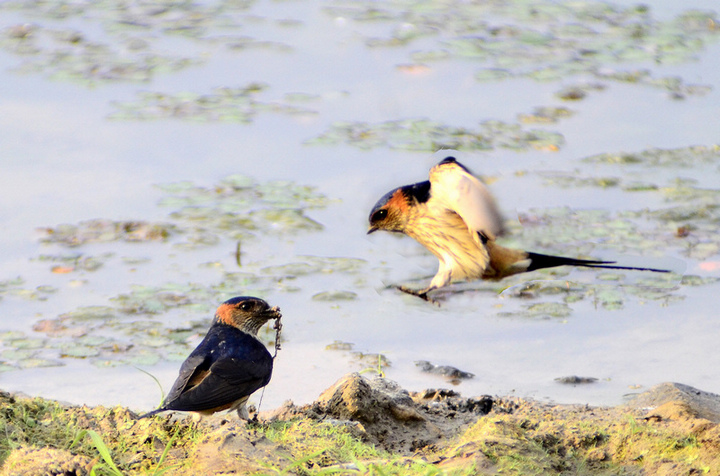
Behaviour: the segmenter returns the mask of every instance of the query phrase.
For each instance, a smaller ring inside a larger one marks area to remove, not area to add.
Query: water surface
[[[243,10],[218,1],[194,4],[204,28],[188,32],[187,11],[148,12],[136,5],[134,26],[103,3],[72,14],[3,4],[0,106],[2,235],[0,261],[0,388],[82,404],[120,404],[147,411],[160,401],[159,388],[136,366],[154,374],[168,390],[183,357],[199,341],[217,303],[234,295],[255,294],[282,308],[285,328],[273,379],[264,393],[263,408],[270,409],[286,400],[307,403],[346,372],[377,369],[378,353],[386,358],[385,374],[410,390],[453,386],[441,377],[419,372],[415,360],[453,366],[476,375],[453,388],[465,395],[508,394],[564,402],[611,404],[662,381],[677,381],[720,393],[716,337],[720,332],[714,297],[720,285],[710,280],[694,287],[677,276],[663,284],[645,273],[624,273],[612,280],[604,272],[565,269],[524,276],[504,284],[474,283],[455,287],[438,308],[385,287],[394,283],[422,285],[435,273],[437,260],[411,239],[381,233],[365,236],[367,213],[378,198],[393,187],[426,179],[428,169],[447,153],[414,149],[397,136],[376,145],[339,136],[320,145],[310,144],[340,123],[362,123],[374,133],[390,121],[426,119],[448,127],[482,131],[481,124],[491,120],[504,124],[490,139],[491,148],[453,151],[470,168],[487,179],[513,229],[505,243],[535,251],[667,265],[699,278],[719,277],[717,204],[720,154],[703,161],[688,151],[666,165],[643,162],[586,161],[586,157],[717,144],[720,76],[718,26],[706,23],[674,60],[653,61],[651,52],[670,47],[649,39],[632,61],[599,60],[600,73],[647,70],[652,78],[681,78],[681,95],[647,82],[622,82],[558,65],[557,77],[540,81],[519,73],[536,66],[534,45],[547,41],[528,36],[527,55],[510,61],[501,41],[496,61],[453,54],[439,61],[417,53],[451,51],[453,42],[476,36],[488,39],[488,29],[429,33],[395,46],[374,46],[373,40],[424,26],[404,18],[363,21],[364,2],[318,4],[303,2],[251,3]],[[243,233],[172,216],[183,208],[182,199],[157,185],[186,181],[210,191],[234,174],[243,174],[268,202],[250,202],[241,216],[257,213],[257,229]],[[94,219],[175,224],[181,231],[165,241],[88,243],[75,247],[43,242],[44,228]],[[223,117],[214,109],[199,115],[197,95],[223,96],[216,88],[243,88],[262,83],[248,105],[238,98],[226,111],[249,107],[250,116]],[[659,5],[634,21],[655,29],[693,7],[708,9],[710,2]],[[111,59],[141,64],[151,53],[168,61],[184,57],[188,63],[113,77]],[[517,18],[526,1],[507,11],[495,11],[486,19],[495,27],[514,27],[528,34],[549,27]],[[552,123],[520,123],[518,116],[542,107],[565,107],[573,113]],[[516,143],[517,130],[559,133],[558,145]],[[163,116],[144,93],[160,93],[181,106],[173,117]],[[86,321],[66,314],[106,305],[110,317]],[[556,93],[569,86],[585,87],[588,95],[580,101],[563,101]],[[553,380],[568,375],[596,377],[596,384],[572,387]],[[561,17],[556,23],[606,29],[602,21]],[[104,44],[110,51],[85,64],[88,43]],[[504,69],[510,77],[479,81],[480,69]],[[295,209],[305,228],[272,212]],[[37,324],[44,320],[64,323],[70,330],[53,332]],[[155,308],[154,294],[172,295],[178,301]],[[12,29],[31,24],[27,42],[19,42]],[[71,257],[97,259],[97,269],[80,266]],[[417,7],[389,2],[378,5],[394,12]],[[663,219],[656,210],[687,210]],[[198,236],[217,239],[212,245],[193,242]],[[542,284],[530,294],[519,292],[536,281]],[[68,41],[68,32],[81,32],[82,40]],[[335,342],[350,344],[336,351],[325,348]],[[687,237],[675,236],[683,225],[691,231]],[[310,186],[293,198],[289,189]],[[38,51],[23,50],[35,38]],[[237,241],[241,241],[241,262],[236,261]]]

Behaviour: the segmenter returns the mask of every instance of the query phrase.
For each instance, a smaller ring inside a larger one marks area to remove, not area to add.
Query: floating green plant
[[[15,0],[0,3],[0,12],[16,12],[32,20],[8,28],[0,33],[0,48],[21,57],[20,71],[45,74],[56,79],[65,79],[92,85],[116,81],[146,82],[158,74],[172,73],[204,62],[208,56],[195,45],[220,45],[231,51],[253,48],[273,49],[284,52],[291,49],[288,45],[272,41],[255,39],[239,33],[250,5],[244,2],[166,3],[161,5],[133,1],[128,3],[106,2],[90,2],[71,4],[64,2],[38,2],[30,0]],[[60,21],[69,19],[88,26],[81,32],[73,29],[53,27]],[[171,51],[183,51],[183,55],[169,54],[166,41],[186,41]]]
[[[544,150],[556,150],[564,144],[563,136],[559,133],[538,129],[525,130],[521,125],[504,123],[500,121],[486,121],[481,123],[477,129],[473,129],[451,126],[426,119],[405,119],[378,123],[354,122],[343,122],[332,125],[328,131],[319,136],[305,142],[314,145],[331,145],[343,143],[363,149],[382,147],[415,151],[432,152],[441,149],[468,150],[488,150],[496,148],[503,148],[519,150],[535,149]]]
[[[314,256],[298,256],[302,261],[275,266],[261,268],[261,272],[271,275],[287,277],[319,273],[348,272],[354,273],[361,270],[367,262],[361,259],[355,258],[322,257]]]
[[[355,345],[353,343],[345,342],[337,340],[332,343],[325,346],[325,350],[340,351],[351,351]]]
[[[102,267],[108,260],[116,255],[113,253],[109,252],[96,256],[91,256],[80,253],[74,254],[62,254],[54,255],[42,254],[35,259],[40,262],[48,262],[53,264],[51,271],[55,273],[66,273],[76,271],[96,271]],[[69,239],[67,237],[63,238],[59,238],[60,240]],[[79,230],[75,230],[75,233],[79,234]],[[45,232],[51,235],[53,233]]]
[[[118,241],[135,242],[166,242],[176,238],[172,243],[188,248],[216,245],[221,237],[238,240],[265,233],[280,235],[290,231],[320,231],[324,226],[304,214],[307,209],[326,207],[329,200],[313,188],[286,181],[275,181],[259,183],[244,175],[231,175],[212,187],[197,186],[189,182],[159,185],[165,196],[160,202],[160,206],[176,208],[169,215],[168,222],[120,221],[104,219],[87,220],[76,224],[65,224],[39,229],[45,234],[40,240],[45,243],[55,243],[71,247],[78,247],[88,243],[102,243]],[[92,270],[96,269],[112,255],[105,254],[95,257],[85,257],[79,254],[72,256],[41,255],[40,260],[55,261]]]
[[[545,174],[544,179],[544,183],[548,186],[564,188],[589,186],[605,188],[616,187],[621,184],[621,179],[617,177],[583,177],[578,175],[578,173],[573,174],[557,173]]]
[[[594,75],[599,78],[662,87],[670,90],[675,97],[706,92],[706,86],[674,84],[671,78],[654,79],[645,77],[632,81],[633,73],[608,71],[607,66],[629,62],[651,62],[657,64],[671,64],[693,59],[707,43],[716,40],[720,31],[717,13],[689,10],[668,21],[654,19],[650,8],[644,5],[616,6],[597,1],[570,1],[552,2],[519,0],[504,2],[461,3],[434,2],[410,3],[391,0],[372,2],[350,0],[337,3],[325,9],[330,15],[349,18],[359,23],[370,21],[388,26],[384,35],[376,28],[364,40],[371,47],[394,47],[418,43],[410,57],[416,62],[423,63],[451,59],[473,60],[479,64],[477,76],[479,81],[498,80],[513,77],[527,77],[542,81],[559,80],[574,75]]]
[[[627,70],[604,70],[594,73],[598,78],[633,84],[640,84],[667,90],[673,99],[683,99],[687,96],[692,95],[704,95],[710,92],[712,87],[708,85],[688,84],[679,76],[654,77],[650,71],[645,69],[625,71]]]
[[[285,181],[258,183],[248,177],[241,175],[231,175],[212,187],[202,187],[186,182],[158,186],[168,195],[159,203],[163,206],[180,208],[170,214],[172,220],[178,222],[178,226],[191,232],[225,236],[234,239],[241,239],[259,233],[268,233],[279,234],[291,230],[317,231],[322,229],[322,225],[305,215],[307,209],[324,207],[330,201],[323,195],[316,192],[314,188]]]
[[[108,116],[112,119],[133,120],[168,119],[167,118],[208,122],[236,122],[248,124],[260,113],[267,112],[287,114],[301,114],[306,115],[315,114],[315,111],[288,103],[275,101],[269,102],[258,100],[257,96],[267,88],[265,84],[253,83],[246,86],[233,88],[228,87],[216,88],[211,92],[206,94],[187,93],[174,95],[156,92],[145,92],[139,93],[139,100],[134,102],[114,102],[117,111]]]
[[[299,256],[297,262],[262,268],[250,265],[245,272],[227,272],[215,283],[167,283],[160,285],[134,285],[126,292],[110,298],[107,305],[84,306],[63,313],[54,318],[40,320],[32,327],[35,332],[45,335],[41,338],[29,337],[22,332],[10,331],[0,333],[0,357],[11,368],[33,365],[61,365],[64,359],[88,359],[95,365],[103,367],[128,364],[139,365],[153,365],[162,360],[182,361],[192,349],[192,343],[206,332],[218,303],[237,294],[239,290],[254,295],[265,295],[271,292],[292,292],[298,288],[282,284],[302,277],[337,273],[354,274],[363,270],[366,263],[361,259],[332,257]],[[337,301],[356,299],[356,293],[348,291],[330,291],[316,294],[314,300]],[[267,326],[258,333],[261,339],[271,345],[275,338],[274,332]],[[166,314],[173,312],[173,318],[168,321]],[[282,195],[275,195],[276,200],[283,201]]]
[[[536,123],[540,124],[555,123],[561,119],[570,117],[575,113],[566,107],[537,107],[532,113],[520,114],[518,115],[518,119],[521,123],[532,124]]]
[[[625,164],[636,164],[651,167],[655,167],[659,166],[684,168],[699,165],[717,164],[720,159],[720,145],[711,145],[709,146],[693,146],[670,149],[653,148],[637,152],[604,153],[591,156],[584,159],[582,161],[588,163]]]
[[[328,301],[332,302],[339,301],[344,301],[353,300],[357,299],[357,293],[350,291],[336,290],[334,291],[324,291],[313,295],[312,299],[316,301]]]
[[[126,241],[130,242],[151,241],[164,241],[177,231],[173,225],[164,223],[151,223],[143,221],[118,221],[98,219],[82,221],[78,225],[64,224],[53,227],[47,227],[40,230],[46,235],[40,239],[45,243],[57,243],[72,247],[95,242]]]
[[[34,24],[24,29],[18,26],[14,27],[0,36],[0,47],[8,52],[22,54],[23,61],[17,69],[25,73],[42,73],[56,79],[60,79],[83,82],[89,84],[117,81],[145,82],[152,78],[155,74],[175,72],[198,63],[198,59],[154,53],[147,48],[148,44],[145,40],[122,38],[110,42],[107,38],[90,39],[83,33],[73,30],[58,30]]]

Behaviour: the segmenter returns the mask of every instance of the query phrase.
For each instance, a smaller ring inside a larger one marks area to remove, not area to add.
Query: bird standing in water
[[[182,364],[178,377],[162,405],[159,408],[139,417],[144,418],[167,410],[192,411],[206,416],[224,410],[236,410],[240,419],[250,419],[245,404],[252,393],[268,384],[272,375],[273,358],[267,348],[257,337],[258,330],[269,320],[282,318],[279,308],[270,306],[264,300],[253,297],[242,296],[230,299],[219,306],[205,338]]]
[[[514,274],[565,265],[601,268],[668,272],[660,269],[619,266],[610,261],[585,260],[547,255],[502,247],[494,241],[503,231],[502,219],[494,199],[483,183],[453,157],[447,157],[430,170],[429,180],[397,188],[384,195],[375,205],[370,213],[368,234],[381,230],[403,233],[415,239],[439,259],[439,268],[428,287],[416,291],[399,285],[398,289],[430,301],[428,293],[454,282],[481,279],[498,280]]]

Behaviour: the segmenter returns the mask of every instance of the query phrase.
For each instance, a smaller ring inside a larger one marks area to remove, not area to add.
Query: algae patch
[[[671,64],[691,60],[710,42],[716,41],[720,30],[716,12],[689,10],[668,21],[654,20],[650,7],[644,5],[618,6],[596,1],[565,2],[521,1],[474,3],[435,2],[416,4],[388,0],[379,2],[347,1],[325,8],[329,15],[351,19],[360,24],[372,22],[381,25],[363,38],[367,45],[375,48],[413,45],[411,58],[414,62],[429,65],[450,59],[473,61],[478,65],[476,78],[481,81],[526,77],[541,81],[556,81],[570,76],[588,74],[604,80],[614,80],[667,88],[676,96],[703,92],[703,86],[684,86],[675,78],[648,79],[649,73],[640,73],[608,70],[608,65],[645,62]]]
[[[167,222],[152,223],[140,220],[134,221],[119,221],[104,219],[87,220],[76,224],[64,224],[39,229],[44,235],[40,240],[45,243],[56,243],[71,247],[80,246],[87,243],[98,243],[120,241],[132,242],[167,241],[175,237],[184,237],[182,241],[173,244],[189,248],[213,245],[219,242],[221,237],[238,240],[264,233],[281,234],[289,230],[320,231],[324,226],[305,215],[306,210],[325,207],[330,200],[313,188],[285,181],[274,181],[259,183],[244,175],[232,175],[209,187],[198,186],[190,182],[157,185],[166,195],[160,201],[159,206],[176,208],[169,215]]]
[[[227,177],[213,187],[204,187],[196,186],[189,182],[183,182],[158,186],[169,196],[161,200],[160,206],[180,208],[169,215],[171,219],[190,229],[192,236],[199,238],[208,235],[221,235],[234,239],[241,239],[257,233],[267,233],[282,234],[288,231],[317,231],[323,228],[321,224],[306,216],[305,213],[308,209],[325,207],[330,201],[312,187],[299,185],[286,181],[272,181],[260,184],[247,176],[235,174]],[[187,245],[202,244],[202,240],[196,242],[192,237],[188,240]]]
[[[177,231],[175,226],[165,223],[150,223],[143,221],[117,221],[101,219],[82,221],[78,225],[62,224],[55,227],[47,227],[39,230],[46,235],[40,239],[43,243],[58,243],[66,246],[73,247],[89,243],[120,241],[134,242],[157,241],[164,241]],[[93,270],[91,266],[89,270]]]
[[[25,279],[20,276],[18,277],[0,281],[0,300],[4,297],[17,297],[22,299],[31,301],[36,300],[42,301],[46,300],[52,295],[56,293],[57,289],[48,285],[41,285],[31,289],[25,287],[26,283]],[[0,331],[0,337],[2,334]]]
[[[162,360],[182,360],[191,349],[193,340],[204,333],[217,303],[237,294],[238,290],[261,295],[271,292],[292,292],[298,290],[297,280],[334,273],[355,274],[364,269],[365,260],[337,257],[295,256],[294,262],[269,266],[242,262],[241,244],[257,238],[271,236],[287,241],[301,232],[316,232],[323,229],[322,225],[305,214],[308,210],[324,207],[331,201],[313,188],[285,181],[258,182],[249,177],[235,174],[227,177],[212,186],[200,186],[187,182],[158,185],[164,194],[159,206],[173,209],[166,221],[154,223],[140,220],[130,221],[99,219],[42,228],[41,243],[78,250],[88,246],[120,242],[145,249],[152,243],[167,251],[169,258],[175,251],[208,247],[230,239],[236,242],[236,263],[243,271],[226,270],[219,262],[200,265],[216,273],[214,283],[201,282],[167,283],[159,285],[130,285],[129,289],[109,298],[107,305],[84,306],[47,318],[38,319],[31,328],[44,337],[36,339],[34,346],[24,333],[0,333],[0,364],[3,371],[29,367],[62,365],[69,359],[85,359],[98,366],[135,365],[152,365]],[[130,274],[150,261],[145,257],[120,257],[115,253],[100,253],[92,256],[78,252],[43,253],[36,261],[51,264],[50,273],[67,274],[68,283],[77,282],[70,275],[92,273],[107,265],[124,264]],[[47,285],[27,290],[23,278],[0,282],[0,294],[42,300],[56,292],[56,288]],[[336,302],[356,299],[356,293],[344,290],[328,290],[316,293],[315,299]],[[261,331],[260,337],[271,344],[273,338],[267,331]]]
[[[119,81],[143,82],[152,79],[155,75],[172,73],[197,64],[199,60],[192,57],[153,53],[146,38],[116,38],[111,42],[103,35],[97,35],[93,38],[76,30],[47,27],[36,23],[27,25],[18,25],[0,33],[0,48],[12,53],[20,54],[23,60],[17,70],[23,73],[42,73],[52,78],[80,82],[90,86],[100,83]],[[4,2],[5,7],[12,2]]]
[[[269,87],[263,84],[255,83],[240,87],[229,87],[215,88],[212,92],[204,94],[188,93],[174,95],[160,92],[146,92],[138,93],[139,99],[134,102],[114,102],[116,111],[110,114],[109,119],[130,120],[174,119],[208,122],[236,122],[246,124],[251,123],[258,114],[267,112],[294,115],[312,115],[317,113],[313,110],[284,101],[259,101],[258,96]]]
[[[365,261],[356,259],[344,258],[301,256],[303,262],[258,269],[251,266],[244,272],[224,272],[217,283],[168,283],[161,285],[132,285],[128,291],[109,298],[107,305],[83,306],[50,318],[40,319],[31,327],[44,338],[32,338],[21,332],[0,332],[0,371],[35,366],[63,365],[66,359],[88,359],[93,365],[104,367],[128,364],[144,366],[154,365],[162,360],[182,361],[192,349],[194,341],[205,333],[216,305],[242,289],[247,293],[263,295],[273,292],[294,292],[297,288],[290,284],[300,278],[313,279],[318,275],[338,273],[355,274],[364,269]],[[345,291],[328,291],[316,294],[315,300],[340,302],[356,299],[356,293]],[[274,333],[265,325],[259,332],[260,339],[268,345],[273,345]]]
[[[440,149],[471,150],[488,150],[496,148],[504,148],[516,150],[536,149],[541,150],[557,150],[565,143],[562,134],[541,129],[525,129],[520,125],[491,120],[481,122],[477,129],[467,128],[447,125],[427,119],[403,119],[377,123],[357,122],[342,122],[331,125],[330,129],[319,136],[305,142],[311,145],[333,145],[342,143],[365,149],[380,147],[414,151],[433,152]]]
[[[698,145],[671,149],[652,148],[638,152],[615,152],[598,154],[585,158],[583,162],[594,164],[609,164],[632,165],[636,164],[648,167],[673,167],[684,168],[696,166],[717,164],[720,159],[720,145],[704,146]]]
[[[116,2],[90,2],[69,4],[65,2],[40,2],[19,0],[0,3],[0,11],[25,15],[30,21],[9,27],[0,33],[0,48],[19,56],[22,60],[16,69],[25,73],[41,73],[54,79],[71,80],[89,86],[119,81],[147,82],[159,74],[169,74],[204,63],[209,55],[207,50],[222,46],[229,51],[241,51],[252,48],[287,51],[290,47],[282,43],[252,38],[240,33],[252,2],[165,3],[161,5],[134,1],[120,4]],[[62,22],[72,22],[84,25],[83,32],[66,27]],[[167,51],[184,51],[180,56]]]

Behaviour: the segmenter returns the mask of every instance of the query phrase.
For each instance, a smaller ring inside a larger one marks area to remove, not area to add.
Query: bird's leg
[[[439,306],[440,304],[435,300],[428,296],[428,292],[436,288],[432,287],[419,290],[415,290],[410,288],[408,288],[402,285],[399,285],[395,287],[400,291],[419,297],[425,301]]]
[[[193,412],[191,416],[191,420],[189,425],[190,429],[194,432],[198,431],[200,424],[203,419],[204,415],[200,413],[195,413]]]
[[[243,403],[236,409],[239,418],[242,420],[249,421],[250,419],[249,412],[245,404]]]
[[[421,298],[422,299],[427,301],[429,299],[427,295],[427,291],[423,289],[421,290],[417,290],[401,285],[397,285],[396,288],[401,291]]]

